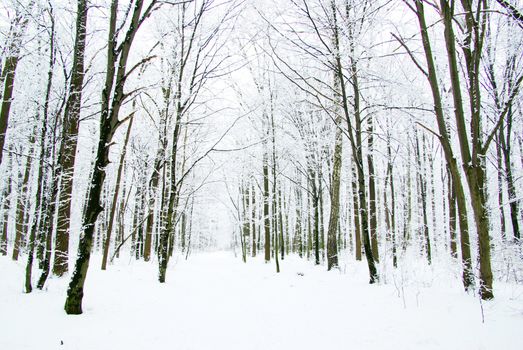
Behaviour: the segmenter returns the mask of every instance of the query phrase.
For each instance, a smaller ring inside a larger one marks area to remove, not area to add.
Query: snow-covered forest
[[[5,349],[284,349],[351,348],[360,349],[520,349],[523,345],[523,68],[523,1],[515,0],[1,0],[0,9],[0,348]]]

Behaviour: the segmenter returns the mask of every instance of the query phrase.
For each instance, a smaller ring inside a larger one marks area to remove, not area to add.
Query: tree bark
[[[116,50],[116,40],[114,36],[116,24],[117,0],[113,0],[111,8],[107,67],[105,88],[102,94],[102,105],[100,121],[100,133],[96,153],[91,182],[87,196],[87,202],[82,222],[83,234],[80,239],[77,258],[67,293],[67,297],[64,308],[67,314],[82,314],[83,289],[89,265],[95,225],[98,216],[103,209],[100,202],[102,189],[106,175],[105,170],[109,162],[109,151],[114,134],[122,122],[119,118],[119,110],[126,97],[123,90],[127,76],[126,71],[127,61],[134,38],[139,28],[154,6],[156,2],[152,1],[143,15],[142,12],[143,0],[137,0],[132,13],[128,30],[118,52]],[[111,99],[111,93],[114,85],[114,92]]]
[[[31,136],[30,143],[29,156],[27,159],[23,176],[21,183],[18,199],[17,207],[16,212],[16,232],[14,244],[13,251],[12,259],[17,262],[19,254],[27,233],[27,202],[29,179],[32,164],[33,156],[32,158],[35,140],[33,135]]]
[[[21,5],[17,8],[14,21],[11,25],[12,30],[9,34],[10,42],[7,51],[7,56],[0,77],[2,92],[0,96],[1,103],[0,108],[0,164],[2,163],[3,153],[5,144],[6,134],[9,122],[11,104],[12,100],[17,67],[20,60],[20,51],[22,47],[22,40],[28,25],[29,15],[36,1],[32,0],[24,10]],[[28,13],[20,13],[26,9]]]
[[[150,259],[152,244],[152,235],[154,224],[155,213],[154,213],[161,171],[164,166],[165,159],[164,159],[167,145],[166,130],[167,118],[171,89],[168,87],[163,89],[163,95],[165,107],[163,113],[160,118],[159,133],[157,151],[153,169],[149,183],[149,193],[147,217],[145,227],[144,254],[144,261],[149,261]]]
[[[134,116],[130,116],[129,122],[121,152],[114,191],[113,196],[111,203],[111,207],[109,217],[108,225],[105,238],[105,242],[103,248],[103,255],[101,269],[106,271],[107,262],[111,239],[113,227],[115,220],[116,210],[120,188],[121,180],[123,172],[123,167],[126,154],[127,150],[127,146],[130,138]]]
[[[73,54],[73,65],[71,73],[71,82],[69,88],[69,96],[65,108],[63,120],[62,140],[59,152],[59,157],[58,172],[61,178],[58,203],[57,222],[53,269],[53,274],[57,276],[63,276],[68,270],[69,246],[71,211],[71,204],[76,153],[79,121],[81,109],[82,92],[84,83],[84,60],[86,40],[88,7],[87,0],[78,0],[76,25],[75,44]]]
[[[507,118],[507,125],[506,136],[502,135],[500,136],[502,155],[503,153],[505,179],[507,184],[511,224],[512,224],[513,236],[516,241],[521,238],[520,229],[518,220],[519,206],[520,199],[518,199],[516,192],[516,188],[512,170],[511,153],[511,144],[512,122],[513,118],[512,107],[509,107],[509,110]],[[503,210],[502,205],[500,210]]]
[[[303,239],[302,216],[302,194],[300,189],[297,185],[295,189],[296,206],[295,219],[294,242],[294,248],[298,253],[298,254],[301,259],[303,256]]]
[[[503,137],[502,132],[502,126],[500,129],[500,134],[496,139],[496,154],[497,170],[498,200],[500,220],[500,224],[501,236],[504,241],[506,238],[506,222],[504,206],[503,191],[504,191],[503,186],[503,156],[501,148],[501,139],[499,136]]]
[[[274,119],[273,102],[272,90],[270,96],[270,121],[272,148],[272,178],[273,182],[272,191],[272,218],[273,224],[274,246],[274,255],[275,259],[276,271],[278,273],[280,272],[279,257],[279,243],[280,239],[279,230],[279,216],[277,211],[279,207],[278,200],[278,190],[277,167],[276,144],[276,133]]]
[[[8,229],[9,213],[11,206],[12,198],[11,194],[12,184],[11,176],[8,176],[6,186],[4,190],[3,197],[3,221],[2,234],[0,237],[0,255],[7,255],[8,241]],[[6,171],[9,175],[12,171],[12,159],[10,158]]]
[[[415,153],[418,164],[417,174],[418,176],[418,186],[420,194],[418,201],[421,206],[422,212],[422,219],[423,225],[421,229],[423,238],[424,240],[423,245],[426,255],[428,264],[430,265],[432,261],[431,247],[427,215],[427,196],[426,191],[427,185],[426,180],[424,176],[425,172],[422,162],[422,158],[425,159],[425,148],[423,154],[420,152],[419,139],[416,132],[415,136],[416,140],[416,149]],[[425,145],[425,139],[423,135],[423,145]]]
[[[255,188],[253,185],[251,188],[251,219],[252,227],[251,225],[252,239],[252,247],[251,254],[252,252],[252,257],[256,257],[257,248],[256,245],[256,225],[257,227],[256,218],[256,193]]]
[[[367,131],[368,135],[367,140],[367,157],[368,171],[369,193],[369,228],[371,239],[373,257],[376,262],[379,262],[378,238],[377,235],[377,217],[376,194],[375,174],[373,156],[373,133],[374,135],[372,116],[369,114],[368,119]],[[355,76],[353,84],[357,82],[357,76]]]
[[[45,142],[48,132],[47,126],[48,127],[47,113],[44,112],[44,116],[42,118],[42,128],[40,139],[39,160],[37,176],[37,188],[35,196],[35,207],[32,220],[32,224],[28,240],[28,254],[25,275],[25,293],[32,293],[32,274],[34,255],[36,237],[40,226],[40,222],[42,219],[42,205],[44,182],[45,156]]]
[[[449,64],[449,71],[452,87],[457,127],[463,165],[471,197],[479,246],[480,274],[480,295],[483,300],[488,300],[494,297],[492,286],[493,279],[490,256],[490,249],[489,221],[487,208],[485,154],[487,150],[482,142],[481,121],[481,101],[480,66],[486,21],[485,2],[480,0],[474,10],[471,2],[464,0],[460,1],[465,11],[465,37],[462,47],[465,59],[465,64],[468,81],[468,91],[471,111],[470,120],[470,138],[465,126],[465,119],[459,74],[459,67],[457,63],[453,25],[453,8],[444,0],[440,0],[443,10],[445,30],[445,39]],[[469,141],[472,146],[472,153],[470,152]]]
[[[340,54],[336,54],[336,73],[340,82],[341,94],[343,111],[346,119],[353,158],[356,165],[357,183],[357,187],[362,231],[363,247],[369,270],[369,283],[373,284],[379,280],[371,245],[370,236],[367,201],[365,182],[366,178],[363,165],[364,161],[362,147],[363,149],[362,136],[362,123],[360,105],[360,92],[357,63],[355,56],[355,44],[354,40],[353,29],[349,27],[350,63],[351,83],[353,90],[353,99],[352,103],[354,111],[354,129],[348,107],[348,99]],[[337,25],[335,27],[335,44],[336,52],[339,52],[339,37]]]
[[[265,262],[269,262],[271,255],[271,246],[270,241],[271,237],[270,232],[269,193],[269,179],[268,158],[266,150],[266,147],[264,147],[263,164],[263,211],[264,233],[264,252]]]
[[[392,245],[393,267],[397,267],[397,253],[396,238],[396,234],[395,205],[396,207],[395,198],[395,192],[393,170],[393,161],[391,147],[391,140],[390,133],[387,133],[387,172],[384,191],[384,201],[389,232],[391,239]],[[389,208],[387,201],[387,186],[390,186],[390,192],[391,202]],[[388,130],[391,130],[390,125]]]
[[[335,135],[335,142],[333,160],[333,166],[331,184],[331,189],[330,193],[331,197],[331,204],[329,222],[327,237],[327,268],[330,272],[331,268],[338,267],[338,247],[337,236],[339,220],[340,200],[340,187],[342,163],[342,144],[343,138],[341,127],[341,115],[337,114],[335,122],[336,126]]]
[[[427,29],[424,12],[424,6],[422,2],[416,1],[416,12],[418,19],[428,70],[426,74],[427,79],[430,85],[434,103],[434,109],[440,135],[438,137],[443,149],[448,168],[450,172],[455,190],[458,210],[458,217],[460,229],[460,240],[462,256],[463,274],[463,283],[466,290],[473,286],[474,282],[470,250],[467,209],[466,200],[461,177],[455,156],[453,152],[444,115],[439,85],[433,56]],[[442,2],[443,14],[445,21],[451,21],[452,17],[446,4]],[[462,103],[455,103],[455,114],[462,112]],[[454,98],[460,100],[460,90],[453,89],[453,94]],[[458,118],[458,131],[465,127],[463,121]],[[454,49],[454,40],[447,40],[450,50]],[[457,65],[455,58],[453,60],[449,55],[449,61],[451,66]],[[461,150],[467,152],[468,148],[468,144],[461,144]],[[450,31],[446,28],[445,33],[445,38],[452,36]]]
[[[448,173],[448,196],[449,218],[449,223],[450,245],[450,249],[451,255],[454,259],[458,257],[457,252],[457,246],[456,227],[457,223],[456,216],[456,190],[449,170]]]
[[[357,261],[362,261],[362,250],[361,233],[360,214],[359,203],[356,178],[357,176],[355,165],[352,165],[352,181],[351,188],[352,186],[353,204],[354,219],[355,237],[355,257]]]

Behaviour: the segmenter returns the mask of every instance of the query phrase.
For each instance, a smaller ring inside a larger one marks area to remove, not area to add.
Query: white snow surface
[[[120,349],[124,350],[139,349],[261,349],[265,350],[292,349],[503,349],[523,349],[523,290],[521,286],[496,283],[496,300],[483,303],[484,324],[479,299],[463,291],[458,280],[445,278],[434,272],[424,283],[388,281],[379,285],[368,285],[365,262],[349,262],[339,270],[326,272],[324,266],[313,266],[311,262],[294,257],[288,257],[281,263],[282,273],[275,274],[274,262],[265,265],[261,257],[243,263],[230,252],[215,252],[192,255],[188,260],[172,258],[165,284],[157,283],[157,264],[122,259],[104,271],[99,270],[99,256],[94,255],[86,283],[83,315],[67,316],[63,310],[68,278],[50,278],[46,290],[23,294],[24,261],[14,263],[6,257],[0,257],[0,349],[12,350],[25,349]]]

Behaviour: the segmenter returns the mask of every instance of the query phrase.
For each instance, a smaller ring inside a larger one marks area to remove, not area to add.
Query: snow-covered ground
[[[431,276],[431,281],[413,284],[401,277],[378,286],[367,285],[366,267],[363,262],[343,265],[341,271],[326,272],[323,267],[314,267],[310,262],[288,257],[282,264],[282,273],[276,275],[273,263],[265,265],[260,258],[245,264],[228,252],[194,254],[188,261],[172,259],[165,285],[156,282],[156,265],[131,260],[121,261],[104,272],[99,270],[99,257],[94,257],[86,284],[83,316],[67,316],[63,310],[67,279],[50,279],[46,290],[23,295],[23,263],[14,263],[5,257],[0,257],[0,349],[12,350],[25,349],[120,349],[124,350],[137,349],[261,349],[265,350],[294,349],[503,349],[523,349],[523,288],[511,285],[496,284],[496,300],[482,304],[486,321],[482,323],[481,305],[476,297],[463,292],[456,281]]]

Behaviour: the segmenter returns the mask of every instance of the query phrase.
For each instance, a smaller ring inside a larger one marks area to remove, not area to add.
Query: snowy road
[[[500,288],[496,300],[485,305],[486,323],[482,325],[480,307],[477,299],[462,292],[459,286],[435,282],[430,285],[410,284],[404,281],[406,303],[392,281],[382,286],[369,286],[366,282],[366,272],[364,263],[344,267],[344,272],[325,272],[323,267],[313,267],[310,263],[294,259],[283,261],[281,274],[275,274],[273,265],[266,265],[261,260],[251,261],[246,266],[229,252],[199,254],[188,261],[172,261],[165,286],[157,283],[155,265],[128,260],[111,267],[105,272],[100,271],[98,257],[94,258],[88,278],[84,301],[84,315],[68,317],[62,310],[67,280],[51,279],[47,291],[26,295],[22,293],[23,263],[16,265],[0,256],[0,275],[3,281],[0,287],[0,349],[125,349],[228,349],[286,349],[500,349],[521,349],[523,345],[523,297],[519,291]]]

